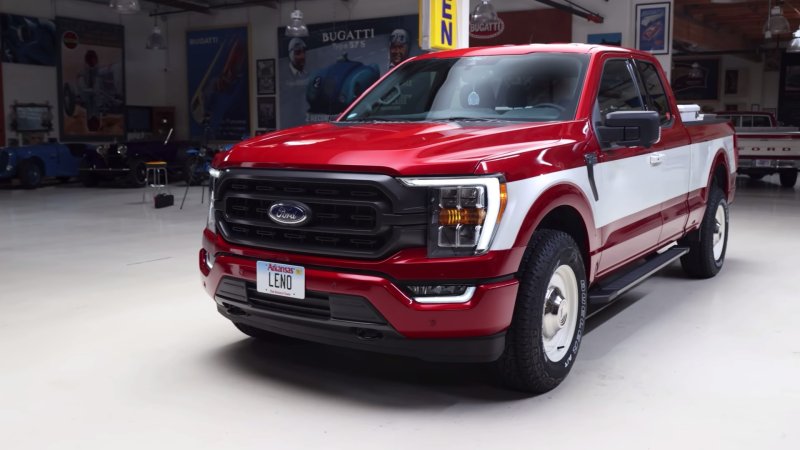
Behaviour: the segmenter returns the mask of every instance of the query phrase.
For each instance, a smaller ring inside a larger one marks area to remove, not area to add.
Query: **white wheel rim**
[[[572,268],[567,265],[561,265],[554,272],[549,282],[545,295],[542,320],[542,341],[545,353],[548,359],[553,362],[557,362],[564,358],[568,351],[575,332],[579,310],[577,278]]]
[[[713,252],[715,261],[719,261],[722,255],[725,244],[726,224],[726,220],[724,204],[720,203],[717,208],[715,215],[715,220],[713,236]]]

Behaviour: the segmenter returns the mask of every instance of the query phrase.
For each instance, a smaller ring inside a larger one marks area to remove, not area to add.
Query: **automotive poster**
[[[2,56],[1,61],[5,63],[15,63],[36,65],[55,66],[57,59],[57,45],[56,26],[53,20],[8,14],[0,14],[0,30],[2,30]]]
[[[410,15],[384,18],[308,25],[309,37],[286,37],[284,26],[278,29],[279,120],[278,127],[284,128],[333,119],[367,88],[390,69],[407,58],[421,53],[417,43],[418,25],[418,15]]]
[[[249,93],[249,68],[248,27],[243,27],[187,31],[187,79],[189,106],[189,129],[191,137],[197,139],[224,140],[240,140],[250,134]]]
[[[56,23],[60,53],[60,62],[58,66],[60,126],[61,140],[107,140],[125,137],[125,115],[124,27],[119,25],[58,17]]]
[[[564,42],[572,42],[572,15],[568,12],[556,9],[537,9],[527,11],[499,12],[497,20],[482,24],[470,24],[470,47],[489,46],[499,45]]]

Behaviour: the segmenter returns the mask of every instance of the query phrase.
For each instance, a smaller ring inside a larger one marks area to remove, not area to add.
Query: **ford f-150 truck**
[[[211,203],[198,260],[203,283],[221,313],[246,334],[263,339],[281,335],[335,345],[439,361],[490,362],[506,387],[537,393],[552,389],[564,379],[576,361],[587,316],[677,258],[690,277],[711,278],[723,267],[728,236],[728,203],[733,199],[736,158],[733,130],[726,121],[684,120],[658,63],[651,54],[614,47],[568,44],[473,48],[423,55],[406,61],[373,85],[334,121],[284,130],[240,143],[213,161]]]

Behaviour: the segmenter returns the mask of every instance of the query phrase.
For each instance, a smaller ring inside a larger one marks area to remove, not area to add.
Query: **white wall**
[[[123,25],[125,29],[126,87],[127,103],[133,105],[168,106],[166,75],[163,70],[166,66],[167,52],[144,49],[146,39],[152,30],[154,20],[143,13],[136,15],[119,15],[106,6],[73,0],[0,0],[0,12],[52,19],[57,16],[69,17]],[[54,106],[54,132],[49,136],[57,138],[59,125],[57,110],[58,106],[57,79],[56,67],[4,63],[3,68],[3,93],[5,114],[8,119],[10,106],[15,102],[48,102]],[[11,130],[6,119],[6,138],[16,137],[16,133]]]

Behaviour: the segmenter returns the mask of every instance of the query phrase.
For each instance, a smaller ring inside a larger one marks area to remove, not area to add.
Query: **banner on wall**
[[[55,66],[57,59],[57,45],[56,26],[53,20],[8,14],[0,14],[0,30],[2,30],[2,62],[51,66]]]
[[[519,44],[566,42],[572,42],[572,15],[565,11],[554,9],[537,9],[526,11],[500,12],[496,21],[470,25],[470,47]]]
[[[58,70],[60,122],[61,140],[106,140],[125,137],[125,115],[124,26],[76,19],[57,17],[56,22],[60,56]]]
[[[279,56],[278,67],[280,92],[279,107],[279,127],[284,128],[333,119],[367,88],[390,69],[407,58],[421,53],[417,37],[419,25],[417,15],[402,16],[321,24],[308,25],[309,36],[304,38],[286,38],[284,26],[278,29]]]
[[[197,30],[187,31],[187,80],[189,105],[189,130],[192,138],[218,140],[238,140],[250,135],[248,27],[235,27],[220,29]]]

